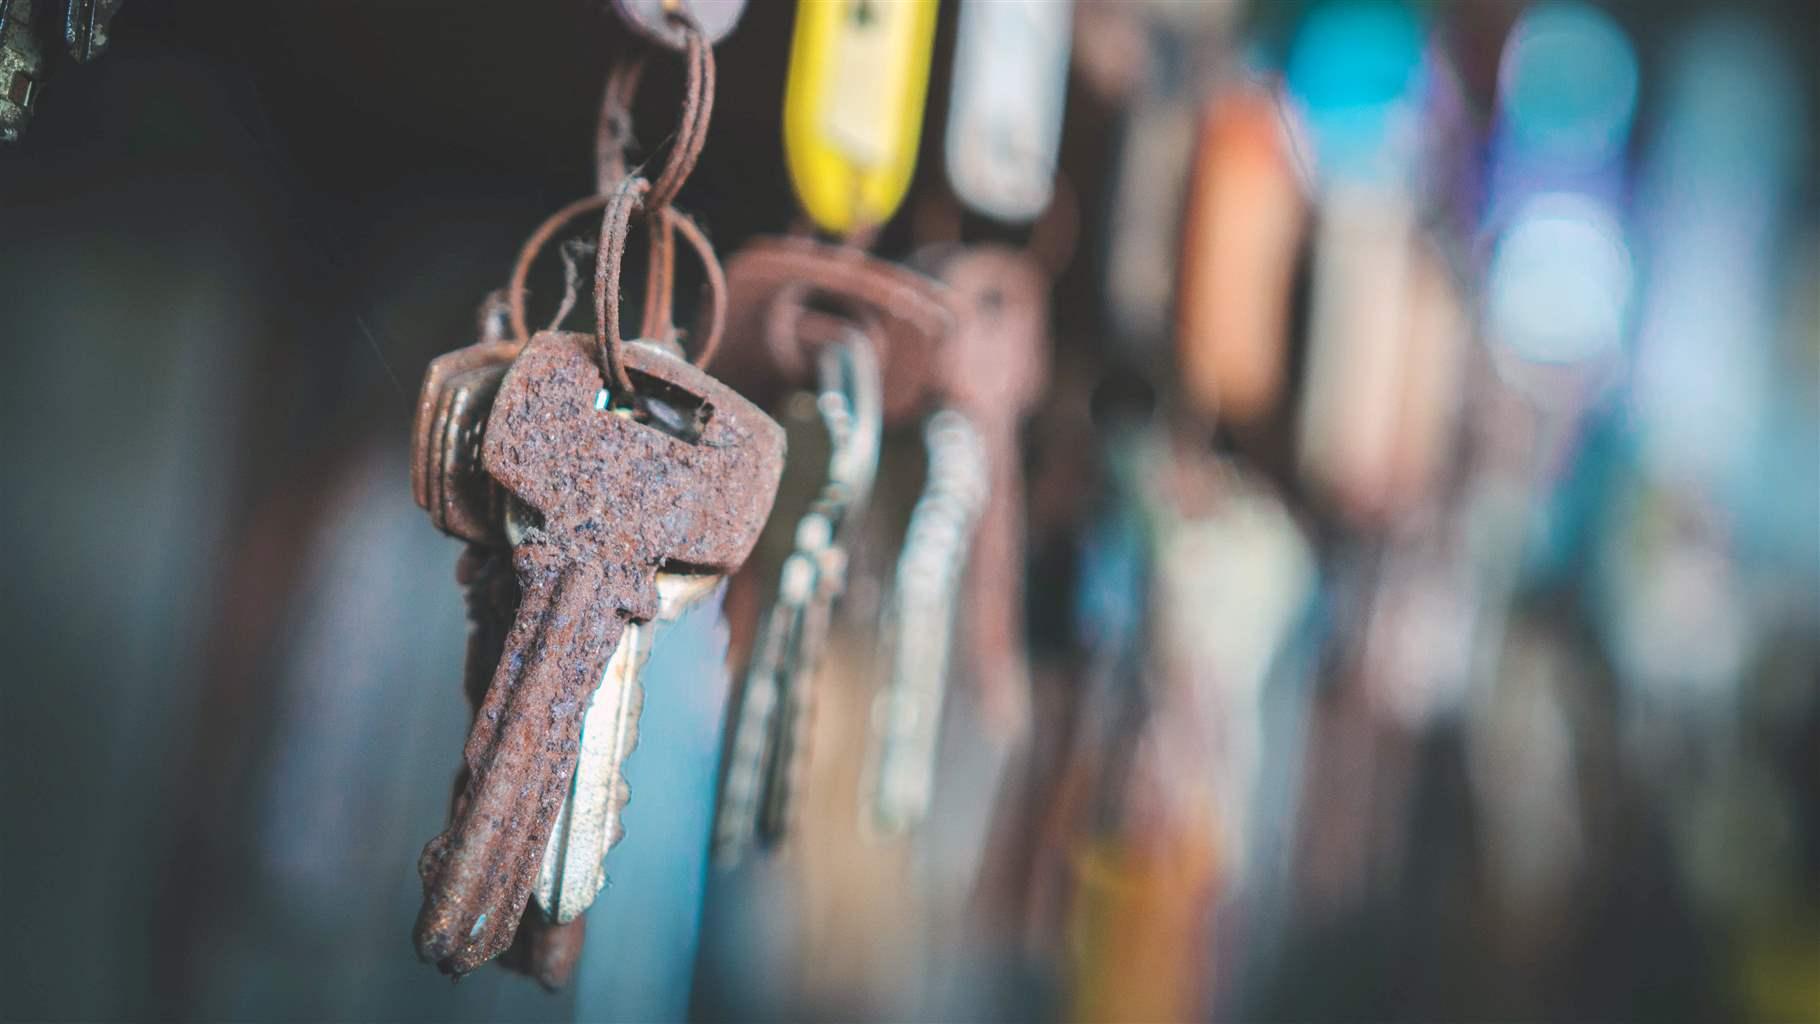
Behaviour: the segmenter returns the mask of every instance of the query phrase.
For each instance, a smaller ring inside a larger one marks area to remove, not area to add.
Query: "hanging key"
[[[749,244],[728,264],[729,335],[736,339],[726,368],[748,394],[768,403],[801,386],[828,349],[858,339],[876,352],[881,395],[878,416],[885,426],[919,417],[939,390],[937,356],[954,330],[957,313],[948,289],[935,278],[853,248],[799,237],[762,238]],[[741,692],[717,826],[717,856],[727,864],[759,838],[775,847],[790,828],[798,782],[808,767],[809,670],[777,684],[758,656],[791,646],[781,638],[792,633],[787,614],[758,629],[749,687]],[[808,586],[810,581],[785,578],[779,586]],[[773,629],[781,632],[778,640],[766,639]],[[802,646],[810,655],[820,642]]]
[[[963,641],[988,730],[1003,739],[1019,735],[1027,725],[1029,692],[1023,620],[1024,542],[1022,423],[1046,388],[1048,372],[1048,280],[1030,253],[1002,246],[975,246],[959,250],[944,262],[939,275],[950,287],[963,314],[943,360],[945,388],[950,407],[964,415],[985,446],[990,486],[965,576]]]
[[[756,840],[770,846],[784,838],[794,814],[795,798],[807,768],[807,738],[813,704],[813,684],[835,601],[846,586],[846,536],[869,496],[878,461],[882,418],[879,369],[869,341],[849,327],[838,341],[823,344],[818,354],[820,386],[816,404],[831,442],[826,481],[796,528],[793,549],[781,568],[777,595],[760,628],[743,685],[715,829],[715,856],[724,863],[735,862]]]
[[[521,345],[505,343],[507,306],[498,292],[482,306],[479,327],[481,341],[433,360],[425,375],[413,431],[413,493],[439,530],[468,542],[457,563],[456,578],[463,587],[469,626],[462,688],[472,711],[477,714],[498,664],[519,605],[519,589],[504,525],[504,494],[481,465],[481,438],[501,380]],[[553,925],[538,909],[525,913],[510,952],[500,961],[553,989],[567,982],[580,953],[584,921]],[[450,819],[460,816],[470,773],[465,764],[455,777]]]
[[[425,899],[415,934],[420,955],[450,973],[465,973],[507,948],[535,885],[548,840],[573,779],[584,709],[604,674],[627,621],[650,621],[659,611],[657,570],[726,572],[744,560],[764,523],[782,470],[782,428],[719,381],[657,347],[636,343],[623,347],[624,363],[647,413],[643,419],[613,405],[584,336],[546,332],[533,339],[502,382],[483,442],[484,468],[523,504],[526,524],[512,552],[522,594],[520,609],[465,751],[471,779],[455,821],[425,849]]]
[[[505,332],[497,317],[482,312],[483,342],[437,359],[427,371],[416,434],[413,487],[441,530],[470,541],[457,565],[457,579],[464,585],[470,625],[463,686],[472,707],[478,710],[498,664],[520,600],[508,542],[502,493],[480,465],[480,441],[498,386],[519,346],[499,342]],[[650,655],[656,624],[629,623],[584,721],[576,783],[553,829],[539,876],[537,906],[526,911],[511,949],[500,961],[554,989],[566,984],[580,954],[585,922],[579,915],[597,894],[605,877],[602,858],[621,833],[611,783],[636,737],[638,667]],[[660,622],[676,618],[719,584],[720,576],[659,573]],[[456,780],[454,817],[458,817],[469,774],[465,767]],[[630,708],[629,728],[608,711]],[[619,744],[602,741],[605,736],[621,736]]]
[[[974,529],[990,484],[986,451],[975,429],[960,413],[945,409],[930,418],[924,430],[929,465],[924,490],[914,508],[896,570],[888,618],[888,679],[874,718],[878,732],[871,790],[871,820],[882,832],[901,833],[923,819],[931,802],[939,729],[946,695],[955,613]]]
[[[591,906],[606,882],[604,858],[625,833],[621,817],[629,796],[622,769],[638,741],[638,721],[645,697],[639,675],[649,657],[661,623],[673,621],[715,592],[724,577],[705,573],[658,573],[655,580],[659,608],[652,621],[628,621],[583,718],[573,787],[565,800],[546,846],[534,891],[537,906],[550,922],[561,925],[574,921]]]

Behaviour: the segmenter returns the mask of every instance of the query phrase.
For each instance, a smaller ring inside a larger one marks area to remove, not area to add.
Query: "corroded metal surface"
[[[414,500],[425,509],[438,529],[469,542],[504,547],[502,492],[481,466],[481,440],[497,389],[520,346],[508,342],[483,341],[433,359],[424,375],[413,425],[412,483]]]
[[[598,685],[627,620],[650,620],[659,610],[655,577],[661,566],[697,572],[730,572],[748,555],[769,513],[783,464],[783,431],[773,420],[714,378],[653,346],[627,345],[624,359],[652,421],[609,408],[588,336],[547,332],[535,337],[506,374],[487,425],[482,455],[486,470],[540,520],[521,535],[512,552],[522,603],[464,751],[470,777],[450,827],[429,843],[420,862],[426,896],[415,933],[419,954],[450,974],[466,972],[508,948],[531,894],[551,830],[561,810],[576,763],[584,707]]]
[[[723,362],[746,389],[768,398],[814,378],[812,349],[830,333],[831,321],[843,321],[843,329],[859,328],[878,350],[885,390],[885,418],[898,423],[922,411],[937,388],[935,360],[956,323],[956,312],[946,287],[940,282],[908,268],[877,258],[851,246],[833,245],[802,237],[767,237],[750,242],[728,262],[728,336],[735,341]]]

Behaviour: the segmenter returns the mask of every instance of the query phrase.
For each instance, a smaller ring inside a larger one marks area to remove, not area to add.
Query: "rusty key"
[[[965,581],[963,641],[987,725],[1002,738],[1021,733],[1028,715],[1028,668],[1023,652],[1024,556],[1021,428],[1023,421],[1045,389],[1048,371],[1048,280],[1030,253],[995,244],[961,248],[944,260],[938,276],[951,288],[961,312],[959,327],[943,354],[944,385],[949,407],[961,412],[978,432],[986,449],[990,475],[989,495],[979,521]]]
[[[481,467],[480,442],[499,385],[520,346],[493,337],[433,359],[424,376],[413,426],[412,484],[414,500],[429,513],[438,530],[471,542],[504,547],[502,494]]]
[[[783,461],[783,431],[774,421],[721,382],[661,349],[637,343],[624,346],[624,360],[639,395],[655,413],[643,419],[613,405],[584,335],[544,332],[534,337],[502,381],[482,442],[484,469],[512,493],[530,521],[512,550],[522,596],[520,609],[464,752],[471,776],[456,818],[424,851],[425,900],[415,933],[419,954],[449,973],[465,973],[508,948],[536,881],[550,831],[567,793],[577,756],[582,713],[628,621],[649,621],[659,609],[655,577],[660,568],[726,573],[743,561],[758,537],[775,495]]]

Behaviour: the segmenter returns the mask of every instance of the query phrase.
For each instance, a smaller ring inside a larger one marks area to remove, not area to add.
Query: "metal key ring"
[[[616,191],[603,195],[589,196],[569,203],[541,223],[523,245],[512,270],[506,292],[510,326],[514,338],[521,344],[529,338],[525,305],[525,286],[530,268],[541,251],[562,228],[581,215],[607,207],[617,195]],[[724,328],[727,308],[725,276],[711,243],[690,217],[673,207],[665,207],[661,215],[666,223],[681,232],[702,259],[710,303],[710,318],[706,336],[694,363],[705,367],[712,358],[720,342]],[[626,179],[630,182],[644,179]]]
[[[629,177],[607,197],[593,197],[605,202],[595,276],[596,330],[608,378],[628,395],[634,389],[624,368],[621,353],[624,342],[619,333],[620,282],[624,251],[633,213],[644,207],[652,185],[644,177]],[[693,363],[704,368],[712,358],[724,332],[727,304],[725,276],[711,243],[690,218],[668,205],[657,209],[663,226],[680,232],[695,250],[703,266],[709,304],[709,327]]]
[[[686,67],[681,112],[664,165],[654,179],[648,208],[655,210],[670,203],[694,169],[704,148],[712,113],[716,84],[716,68],[712,48],[698,22],[687,11],[669,13],[686,43],[683,47]],[[620,61],[610,73],[603,94],[596,135],[597,188],[603,195],[628,174],[624,151],[631,142],[632,108],[645,68],[645,55],[639,52]]]
[[[580,215],[611,206],[619,195],[634,183],[641,183],[640,196],[619,214],[621,221],[628,221],[633,210],[642,205],[642,192],[650,186],[641,178],[630,178],[610,194],[585,197],[568,204],[542,222],[522,246],[506,288],[511,332],[521,346],[529,337],[525,305],[525,282],[538,254],[561,229]],[[690,217],[673,207],[664,207],[660,215],[664,223],[681,233],[698,254],[703,266],[710,313],[705,336],[693,363],[704,368],[715,355],[724,331],[727,308],[725,275],[711,242]],[[617,361],[619,340],[617,332],[618,280],[623,247],[623,237],[619,251],[613,254],[612,280],[615,331],[610,342],[601,328],[603,348],[611,348],[613,361]],[[598,314],[605,304],[600,269],[597,265],[596,283],[597,329],[605,322]],[[621,387],[630,384],[618,374],[610,374]]]

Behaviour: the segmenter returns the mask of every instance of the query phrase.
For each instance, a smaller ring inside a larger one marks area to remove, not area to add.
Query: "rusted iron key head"
[[[759,409],[713,377],[656,347],[633,342],[622,350],[627,368],[649,415],[642,420],[610,402],[587,335],[546,332],[535,336],[504,377],[487,424],[482,452],[485,469],[520,502],[529,522],[514,543],[514,565],[522,593],[520,608],[464,751],[470,779],[451,826],[427,846],[421,864],[426,894],[415,935],[419,954],[449,973],[466,973],[509,947],[536,880],[549,835],[575,771],[582,715],[628,620],[648,621],[657,611],[657,570],[727,573],[738,567],[757,540],[775,497],[784,455],[783,430]]]

